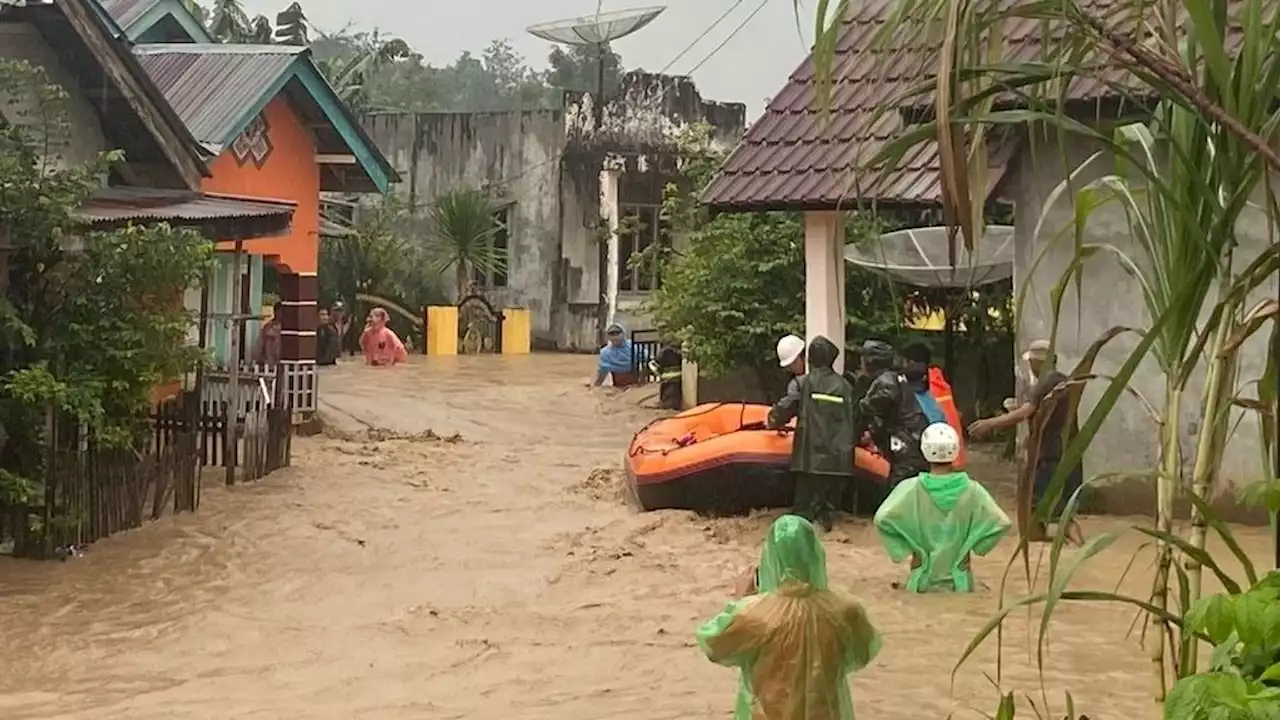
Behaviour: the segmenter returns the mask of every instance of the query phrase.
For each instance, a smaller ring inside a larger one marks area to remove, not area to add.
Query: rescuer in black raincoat
[[[767,427],[781,429],[794,417],[798,417],[793,445],[791,468],[795,478],[794,512],[830,531],[841,494],[853,477],[854,419],[854,401],[852,385],[832,368],[840,350],[829,340],[818,335],[808,345],[808,373],[793,379],[786,396],[775,404],[768,416]]]
[[[868,431],[876,446],[890,463],[890,474],[887,485],[867,483],[860,486],[857,501],[859,514],[875,512],[890,490],[900,482],[930,469],[920,450],[921,435],[929,423],[917,400],[909,378],[894,367],[895,354],[892,346],[882,341],[867,340],[860,349],[863,372],[872,379],[867,390],[857,404],[854,425],[854,437],[859,438]]]

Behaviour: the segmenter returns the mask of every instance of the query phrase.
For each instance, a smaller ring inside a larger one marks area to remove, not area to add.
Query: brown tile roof
[[[806,57],[702,194],[702,201],[713,208],[740,210],[791,209],[819,210],[853,206],[858,200],[901,205],[941,205],[937,147],[931,140],[915,145],[893,167],[872,169],[864,167],[885,144],[903,136],[908,127],[898,112],[880,112],[882,106],[899,104],[907,94],[931,77],[936,66],[936,45],[918,36],[888,46],[876,35],[901,0],[872,0],[851,4],[834,54],[830,113],[824,114],[817,103],[813,58]],[[1007,21],[1004,28],[1005,56],[1027,58],[1035,55],[1044,36],[1043,25],[1036,20]],[[1093,78],[1074,80],[1066,91],[1071,100],[1086,101],[1113,95],[1107,85]],[[988,192],[993,191],[1003,177],[1006,163],[1016,148],[1010,143],[992,142]],[[1113,0],[1094,0],[1093,5],[1103,13],[1117,3]],[[927,99],[914,99],[907,105],[928,105]]]

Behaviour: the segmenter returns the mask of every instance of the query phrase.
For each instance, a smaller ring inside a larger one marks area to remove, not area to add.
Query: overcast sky
[[[311,23],[322,31],[335,31],[347,25],[364,30],[378,29],[403,38],[433,64],[449,64],[465,49],[478,54],[491,40],[505,38],[536,67],[544,67],[550,44],[524,32],[532,24],[596,13],[596,0],[336,0],[302,0]],[[765,5],[744,28],[692,75],[704,97],[715,100],[744,102],[750,119],[757,117],[767,98],[779,91],[806,53],[807,41],[799,36],[792,0],[765,0]],[[604,0],[603,11],[665,4],[668,8],[650,26],[614,44],[627,67],[658,71],[672,59],[728,9],[738,3],[736,10],[673,66],[669,72],[683,75],[709,55],[763,0]],[[243,0],[249,13],[272,16],[287,4],[287,0]],[[806,2],[801,24],[805,38],[812,37],[812,2]]]

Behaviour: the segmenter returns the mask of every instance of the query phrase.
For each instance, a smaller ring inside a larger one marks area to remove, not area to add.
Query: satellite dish
[[[650,23],[667,8],[660,6],[651,7],[608,12],[535,25],[527,28],[527,32],[548,41],[572,45],[603,45],[636,32]]]
[[[573,18],[531,26],[526,31],[537,37],[553,42],[579,46],[591,46],[596,48],[597,68],[597,81],[595,97],[592,104],[595,128],[602,126],[605,89],[605,49],[611,41],[627,36],[646,26],[665,10],[664,6],[659,6],[601,13],[598,4],[596,15]]]
[[[845,248],[845,259],[853,264],[880,272],[909,285],[921,287],[971,288],[1003,281],[1012,277],[1014,241],[1014,227],[990,225],[971,253],[962,246],[957,248],[956,263],[953,268],[948,258],[948,227],[930,227],[907,229],[884,234],[863,246],[848,244]]]

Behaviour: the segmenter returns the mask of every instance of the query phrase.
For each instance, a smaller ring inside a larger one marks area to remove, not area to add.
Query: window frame
[[[483,271],[479,268],[472,267],[471,272],[471,281],[476,290],[506,290],[510,285],[511,257],[510,252],[511,222],[513,203],[495,209],[491,214],[494,223],[499,229],[490,240],[491,246],[495,252],[501,252],[504,270],[500,271]]]
[[[630,260],[633,255],[655,245],[667,248],[671,246],[670,228],[663,221],[661,203],[619,202],[618,206],[619,230],[617,234],[618,248],[617,272],[619,294],[632,295],[644,295],[661,288],[662,282],[660,267],[655,260],[636,266],[631,265]],[[653,221],[635,231],[623,232],[621,226],[634,216],[643,224],[645,213],[650,213]],[[649,236],[643,247],[637,248],[637,237]]]

